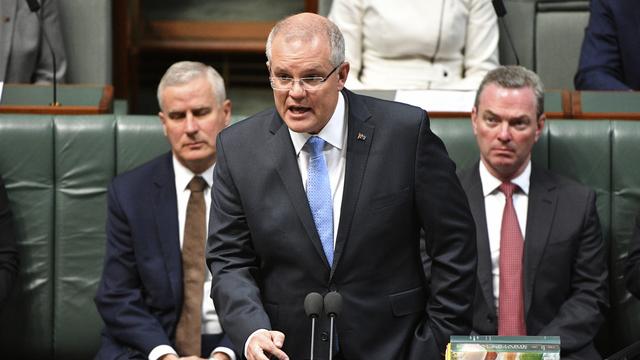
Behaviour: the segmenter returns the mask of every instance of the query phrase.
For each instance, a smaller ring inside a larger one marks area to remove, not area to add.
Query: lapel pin
[[[357,135],[357,140],[364,141],[366,140],[366,135],[362,134],[364,133],[359,132]]]

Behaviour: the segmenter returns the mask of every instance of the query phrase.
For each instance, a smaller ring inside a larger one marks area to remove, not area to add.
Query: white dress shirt
[[[496,309],[498,308],[499,298],[499,285],[500,271],[499,266],[501,227],[506,197],[498,188],[502,182],[491,174],[481,160],[478,168],[482,184],[484,198],[487,227],[491,256],[493,281],[493,291]],[[514,206],[522,235],[525,240],[528,208],[528,197],[530,185],[531,162],[530,160],[524,171],[518,176],[510,181],[518,186],[519,190],[513,193],[513,198]]]
[[[181,250],[184,240],[184,233],[186,218],[186,213],[188,202],[191,192],[188,188],[188,184],[196,174],[187,168],[173,156],[173,162],[178,211],[179,235],[180,246]],[[201,334],[218,334],[223,332],[213,303],[210,297],[211,285],[211,274],[207,269],[204,286],[202,312],[202,323]],[[213,179],[213,173],[215,164],[199,175],[205,180],[208,186],[204,190],[204,196],[206,207],[206,215],[205,219],[209,219],[211,200],[210,196]],[[157,360],[160,356],[173,353],[178,354],[170,345],[160,345],[153,349],[149,355],[149,360]],[[212,352],[223,352],[230,356],[231,360],[235,360],[235,355],[231,349],[219,347]],[[206,233],[208,233],[208,220],[206,223]],[[206,266],[204,260],[203,258],[203,266]]]

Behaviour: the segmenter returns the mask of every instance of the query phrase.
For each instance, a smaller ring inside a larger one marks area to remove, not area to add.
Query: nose
[[[185,122],[185,132],[188,134],[192,134],[196,133],[199,129],[199,125],[197,120],[193,115],[192,111],[188,111],[186,115]]]
[[[304,97],[306,91],[302,85],[302,84],[301,80],[294,80],[291,88],[289,91],[289,96],[293,97],[294,98],[299,98]]]
[[[511,140],[511,135],[510,131],[509,124],[508,122],[503,122],[500,126],[498,137],[499,140],[503,142],[507,142]]]

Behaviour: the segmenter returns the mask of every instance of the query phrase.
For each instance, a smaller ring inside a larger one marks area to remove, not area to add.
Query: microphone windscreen
[[[305,298],[304,302],[304,306],[305,312],[308,317],[318,317],[322,311],[323,305],[323,298],[319,293],[315,292],[310,292]]]
[[[337,317],[340,313],[342,305],[342,296],[337,292],[333,291],[326,294],[324,298],[324,303],[325,313],[329,316],[333,316]]]
[[[502,17],[506,15],[507,13],[506,8],[504,4],[503,0],[492,0],[492,3],[497,16],[500,17]]]
[[[32,12],[37,12],[40,8],[40,6],[37,0],[26,0],[29,8]]]

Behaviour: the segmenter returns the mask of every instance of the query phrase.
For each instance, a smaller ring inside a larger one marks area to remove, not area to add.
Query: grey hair
[[[271,62],[271,54],[272,42],[279,33],[284,32],[287,41],[302,39],[308,41],[312,39],[319,34],[324,34],[329,41],[331,50],[330,57],[330,61],[333,66],[337,66],[341,64],[345,61],[345,46],[343,34],[335,24],[325,17],[318,16],[318,20],[314,20],[306,22],[296,21],[294,15],[285,18],[281,20],[274,26],[269,34],[266,44],[266,56],[268,61]]]
[[[512,65],[501,66],[488,72],[483,79],[476,94],[474,105],[478,109],[480,96],[487,85],[494,84],[504,88],[513,89],[528,87],[532,89],[536,97],[537,119],[544,113],[544,85],[536,73],[521,66]]]
[[[199,77],[204,76],[209,83],[219,105],[221,105],[226,99],[226,93],[223,79],[219,73],[212,67],[199,62],[187,61],[182,61],[175,63],[168,68],[161,79],[157,89],[157,97],[160,108],[163,109],[162,98],[162,93],[166,87],[184,85]]]

